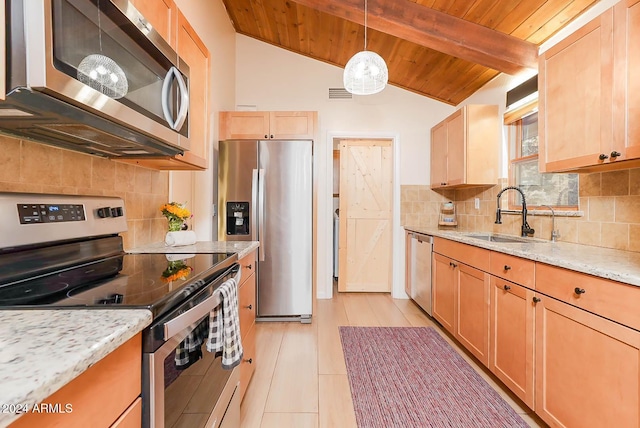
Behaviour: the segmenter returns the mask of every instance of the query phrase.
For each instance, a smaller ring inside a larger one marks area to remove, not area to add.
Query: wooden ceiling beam
[[[537,69],[537,45],[491,29],[406,0],[368,0],[367,27],[467,61],[475,63],[512,75],[527,69]],[[364,26],[364,0],[293,0],[296,3]]]

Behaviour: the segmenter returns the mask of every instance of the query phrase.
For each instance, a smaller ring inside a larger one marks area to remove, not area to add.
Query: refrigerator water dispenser
[[[250,231],[249,212],[249,202],[227,202],[227,222],[226,220],[227,228],[226,235],[249,235]]]

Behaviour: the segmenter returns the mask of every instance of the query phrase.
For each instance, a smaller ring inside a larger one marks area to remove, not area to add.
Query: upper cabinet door
[[[568,170],[586,166],[598,165],[609,161],[613,136],[613,122],[611,108],[613,100],[613,12],[609,10],[593,20],[539,57],[539,82],[540,136],[541,140],[539,162],[540,170],[548,172]]]
[[[446,161],[447,157],[447,122],[442,122],[431,129],[431,188],[445,186],[447,179],[447,165]]]
[[[619,160],[634,159],[640,158],[640,105],[640,0],[624,0],[614,6],[614,44],[615,48],[614,57],[615,78],[614,82],[615,92],[613,117],[615,122],[614,127],[614,149],[620,153]]]
[[[173,49],[176,49],[176,24],[177,8],[175,4],[172,0],[156,0],[152,1],[146,0],[130,0],[134,6],[148,21]]]
[[[465,117],[463,113],[464,109],[453,114],[447,121],[447,179],[446,181],[448,186],[458,185],[466,183],[466,167],[468,159],[466,157],[466,140]]]
[[[314,139],[315,135],[316,120],[317,112],[297,111],[292,112],[286,111],[275,111],[270,113],[270,120],[269,118],[270,127],[269,138],[276,139]]]

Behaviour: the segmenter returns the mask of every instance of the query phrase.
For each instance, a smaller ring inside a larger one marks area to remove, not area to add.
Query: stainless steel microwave
[[[126,0],[6,0],[7,29],[7,98],[0,103],[0,132],[31,139],[60,147],[111,158],[173,156],[189,149],[189,67],[140,13]]]

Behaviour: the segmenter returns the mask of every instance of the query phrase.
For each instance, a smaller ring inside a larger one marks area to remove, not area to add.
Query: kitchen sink
[[[500,235],[490,234],[465,234],[464,236],[476,239],[479,239],[492,242],[505,243],[521,243],[532,242],[532,238],[528,238],[511,236]]]

